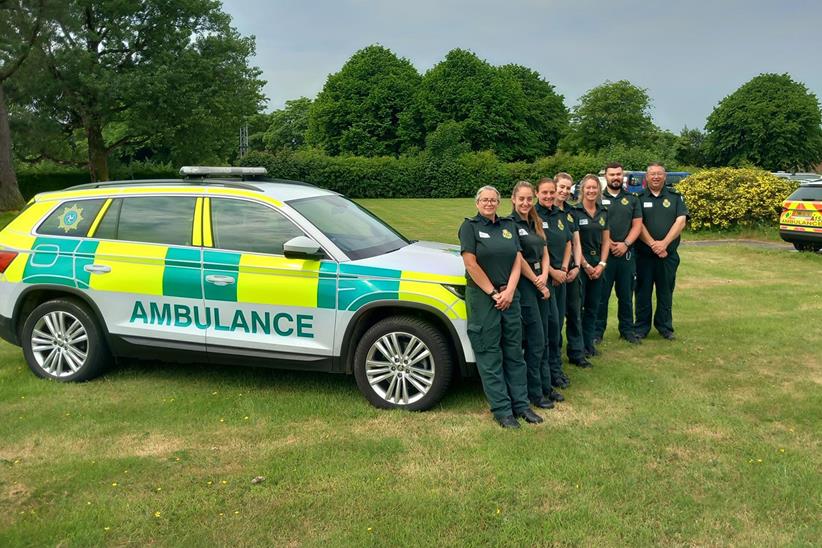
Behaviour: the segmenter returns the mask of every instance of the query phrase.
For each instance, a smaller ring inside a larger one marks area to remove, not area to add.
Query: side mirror
[[[318,260],[324,257],[324,253],[322,252],[318,243],[310,238],[303,236],[298,236],[284,243],[283,248],[285,257],[291,259]]]

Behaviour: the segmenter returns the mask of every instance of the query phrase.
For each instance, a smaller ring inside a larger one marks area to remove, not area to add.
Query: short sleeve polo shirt
[[[653,239],[658,240],[663,240],[678,217],[683,216],[689,217],[689,213],[683,197],[681,194],[667,186],[663,186],[658,196],[654,195],[648,187],[639,196],[644,225]],[[669,252],[675,250],[678,246],[680,240],[679,236],[669,247]]]
[[[495,287],[507,284],[517,253],[521,251],[516,225],[510,218],[503,218],[497,217],[492,221],[478,214],[474,217],[465,219],[459,230],[460,252],[469,252],[475,255],[478,263]],[[476,286],[476,284],[466,272],[467,283]]]
[[[522,251],[523,257],[537,275],[542,275],[541,264],[544,249],[546,248],[546,240],[540,236],[530,219],[522,219],[517,212],[513,212],[510,217],[516,225],[517,233]],[[543,231],[547,230],[543,226]]]
[[[549,252],[550,266],[555,269],[561,268],[564,255],[567,243],[572,240],[571,224],[566,217],[566,213],[556,207],[546,208],[541,205],[537,205],[536,209],[543,223],[543,228],[546,233]]]
[[[600,258],[603,233],[607,228],[608,222],[608,213],[604,207],[597,201],[595,212],[593,216],[588,213],[582,204],[577,205],[573,210],[579,230],[583,256],[587,262],[597,264]]]
[[[607,190],[603,191],[601,200],[604,207],[606,207],[608,216],[608,226],[612,241],[617,242],[624,242],[630,232],[633,219],[642,219],[642,211],[638,197],[621,189],[617,196],[612,196]]]

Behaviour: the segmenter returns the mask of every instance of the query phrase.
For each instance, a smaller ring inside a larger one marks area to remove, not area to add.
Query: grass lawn
[[[358,393],[353,378],[257,369],[133,362],[122,364],[97,381],[71,385],[39,380],[29,372],[19,349],[2,342],[0,351],[0,545],[334,545],[646,545],[819,545],[822,496],[820,429],[822,422],[822,256],[738,245],[683,248],[674,312],[678,341],[668,342],[654,334],[636,349],[618,340],[611,325],[592,371],[566,367],[573,385],[565,391],[567,401],[544,413],[547,422],[510,433],[493,424],[477,380],[462,382],[432,411],[418,414],[374,410]],[[472,200],[368,200],[366,205],[412,238],[455,242],[460,215],[472,215]]]

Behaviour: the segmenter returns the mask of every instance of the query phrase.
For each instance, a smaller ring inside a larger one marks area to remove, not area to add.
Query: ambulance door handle
[[[235,278],[230,276],[220,275],[207,275],[205,279],[209,283],[219,286],[223,286],[230,285],[235,283]]]
[[[92,274],[103,274],[111,272],[111,267],[106,265],[89,264],[91,265],[85,265],[84,268],[85,271]]]

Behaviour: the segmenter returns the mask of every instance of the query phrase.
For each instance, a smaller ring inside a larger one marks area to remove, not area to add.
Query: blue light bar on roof
[[[238,176],[242,177],[247,176],[263,176],[267,175],[267,170],[263,167],[243,167],[221,166],[183,166],[180,170],[180,175],[184,177],[197,176]]]

